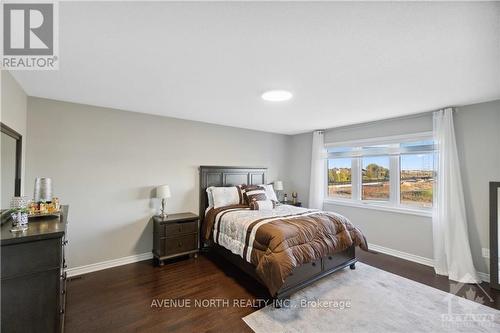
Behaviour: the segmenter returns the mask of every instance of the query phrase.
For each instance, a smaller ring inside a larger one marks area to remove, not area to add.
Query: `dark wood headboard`
[[[200,166],[200,186],[199,190],[200,200],[199,212],[200,220],[203,221],[206,208],[208,207],[208,201],[206,189],[211,186],[220,187],[242,185],[240,184],[255,185],[266,184],[266,176],[267,168],[257,167],[242,167],[220,166]]]

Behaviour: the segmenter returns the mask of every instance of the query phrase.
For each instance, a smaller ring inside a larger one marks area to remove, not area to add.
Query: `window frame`
[[[328,177],[326,177],[325,195],[324,204],[331,204],[380,210],[401,213],[430,217],[432,214],[432,207],[416,207],[406,204],[401,204],[401,166],[400,157],[405,154],[394,154],[380,155],[389,157],[389,180],[390,192],[388,201],[366,200],[362,200],[362,162],[363,156],[355,156],[351,157],[351,172],[352,194],[351,198],[330,197],[328,191]],[[391,145],[394,147],[406,142],[424,141],[433,140],[432,132],[422,132],[412,134],[373,138],[325,144],[325,149],[336,147],[353,147],[353,151],[360,150],[360,147],[378,145],[389,145],[389,151]],[[324,173],[328,176],[328,161],[329,157],[327,157],[324,167],[325,167]]]

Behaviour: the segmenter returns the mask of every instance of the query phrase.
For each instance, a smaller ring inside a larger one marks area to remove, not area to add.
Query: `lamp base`
[[[159,216],[163,219],[168,217],[168,214],[165,212],[166,200],[167,199],[163,198],[161,204],[162,202],[161,212]]]

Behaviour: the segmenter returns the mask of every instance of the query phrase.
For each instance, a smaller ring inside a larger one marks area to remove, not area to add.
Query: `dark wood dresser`
[[[156,265],[164,265],[162,260],[184,255],[192,255],[196,257],[199,249],[199,216],[192,213],[181,213],[177,214],[171,214],[164,218],[157,216],[153,216],[153,249],[154,261]]]
[[[67,242],[66,233],[68,206],[62,206],[62,217],[40,217],[29,220],[28,230],[20,233],[10,233],[12,223],[8,222],[1,226],[1,332],[62,332],[64,323],[66,279],[64,248]]]

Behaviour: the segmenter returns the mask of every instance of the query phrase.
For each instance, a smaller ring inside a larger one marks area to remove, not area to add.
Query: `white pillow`
[[[272,184],[268,184],[270,185],[260,185],[258,186],[264,187],[266,191],[266,195],[268,199],[278,202],[278,200]]]
[[[239,193],[237,187],[233,186],[234,187],[213,187],[211,191],[213,198],[213,202],[214,208],[218,208],[231,205],[240,204],[240,198]]]
[[[208,200],[208,207],[212,207],[214,206],[214,202],[213,198],[212,189],[216,187],[212,186],[206,189]]]

